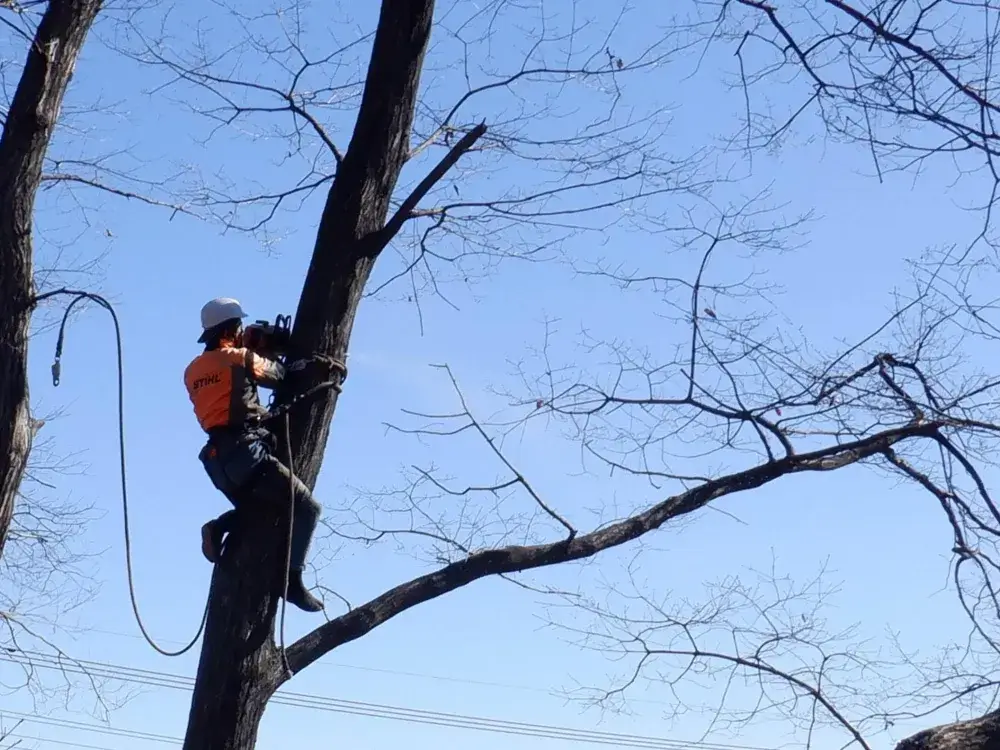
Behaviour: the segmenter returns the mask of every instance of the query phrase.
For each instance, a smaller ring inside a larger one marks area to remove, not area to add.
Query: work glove
[[[329,372],[344,370],[344,366],[339,361],[332,357],[320,354],[315,354],[312,359],[315,363],[322,364]]]
[[[303,370],[311,364],[318,364],[323,365],[327,372],[339,371],[344,372],[346,368],[337,360],[326,355],[316,354],[308,358],[299,359],[294,361],[287,366],[287,369],[293,372],[298,372]]]

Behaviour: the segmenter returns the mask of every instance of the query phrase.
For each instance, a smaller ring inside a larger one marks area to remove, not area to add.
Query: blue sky
[[[311,250],[322,193],[277,216],[273,227],[284,239],[264,252],[257,238],[207,222],[91,193],[78,194],[93,206],[87,227],[67,195],[42,194],[38,223],[39,236],[73,237],[71,255],[85,259],[104,255],[98,276],[76,282],[95,285],[118,305],[125,343],[128,462],[139,603],[150,629],[167,645],[187,639],[198,624],[210,571],[197,549],[198,527],[226,507],[196,462],[202,438],[183,390],[181,372],[197,351],[198,309],[211,296],[236,295],[257,318],[293,311]],[[370,501],[361,492],[404,485],[406,468],[431,462],[466,481],[491,481],[502,468],[476,442],[420,442],[387,430],[384,423],[409,424],[402,409],[447,412],[457,405],[448,381],[432,364],[448,363],[477,414],[485,418],[503,406],[490,389],[513,389],[525,400],[536,398],[512,374],[511,363],[541,344],[546,318],[559,318],[552,354],[565,363],[581,357],[574,338],[580,328],[664,352],[683,335],[650,293],[625,294],[604,280],[576,276],[561,261],[542,264],[510,260],[487,272],[476,262],[461,271],[475,282],[447,284],[454,307],[423,294],[422,330],[405,281],[363,303],[353,337],[348,384],[338,410],[317,492],[332,522]],[[827,614],[834,628],[860,621],[862,635],[884,645],[888,629],[899,629],[902,644],[924,652],[965,635],[959,609],[946,585],[950,534],[927,497],[859,468],[822,476],[798,477],[718,503],[731,516],[709,510],[651,539],[640,560],[648,586],[677,600],[704,597],[704,582],[771,566],[804,582],[824,565],[840,589]],[[294,678],[290,691],[441,711],[691,740],[700,738],[708,720],[697,710],[666,720],[678,700],[668,689],[647,684],[631,695],[632,716],[603,715],[555,694],[576,684],[604,688],[624,668],[576,646],[565,630],[551,627],[539,595],[490,579],[406,613]],[[954,185],[949,165],[933,165],[916,180],[893,174],[880,186],[864,150],[819,139],[814,125],[803,125],[788,144],[747,164],[737,155],[718,156],[719,167],[749,177],[715,191],[723,199],[738,200],[768,185],[783,217],[816,210],[800,250],[746,261],[724,255],[719,275],[752,265],[785,290],[777,300],[786,325],[821,347],[861,335],[892,308],[891,290],[908,282],[906,261],[928,248],[973,238],[978,218],[960,207],[977,195],[973,179]],[[87,474],[59,480],[53,496],[93,504],[103,516],[79,530],[80,548],[101,553],[91,570],[102,589],[92,601],[60,619],[61,629],[46,635],[78,658],[193,676],[198,653],[172,661],[158,656],[140,639],[128,605],[117,478],[114,344],[107,315],[92,309],[72,320],[58,390],[48,381],[54,335],[41,330],[32,343],[32,395],[36,413],[64,412],[43,429],[61,451],[87,462]],[[152,93],[163,72],[125,62],[108,44],[122,29],[105,20],[78,64],[71,103],[115,102],[83,140],[66,134],[61,149],[127,150],[150,163],[143,174],[167,174],[181,162],[210,176],[223,169],[237,190],[288,185],[302,174],[302,159],[280,160],[288,142],[253,130],[262,121],[249,120],[200,145],[209,127],[178,102],[206,103],[177,86]],[[619,118],[669,107],[671,125],[650,147],[681,156],[712,146],[733,130],[742,95],[719,84],[719,69],[732,72],[731,52],[719,47],[696,70],[689,52],[624,81]],[[510,737],[273,705],[264,718],[259,747],[266,750],[319,742],[370,748],[472,743],[487,750],[509,746]],[[552,504],[585,520],[588,508],[656,499],[649,487],[581,472],[579,445],[542,419],[506,442],[510,458]],[[356,603],[426,569],[405,538],[400,544],[316,546],[320,580]],[[662,272],[689,273],[692,256],[677,253],[641,219],[612,210],[591,219],[606,229],[573,233],[562,246],[568,257],[584,261],[602,256]],[[559,86],[525,85],[470,104],[461,120],[501,122],[519,106],[554,108],[527,131],[539,138],[574,132],[607,101],[585,80]],[[542,163],[489,155],[470,159],[457,174],[463,199],[475,200],[521,186],[531,191],[551,179]],[[185,729],[188,693],[146,686],[111,716],[111,725],[178,738]],[[437,31],[423,82],[426,107],[447,108],[464,86],[453,40]],[[529,42],[526,13],[500,19],[494,37],[476,44],[477,61],[494,69],[515,70]],[[533,583],[596,590],[599,577],[620,584],[635,547],[609,554],[593,565],[534,575]],[[658,3],[640,1],[612,37],[613,49],[627,59],[670,21]],[[310,43],[319,51],[372,30],[373,11],[324,21],[313,9]],[[26,723],[20,732],[29,736],[116,748],[163,745]],[[774,748],[793,739],[788,727],[772,721],[708,739]],[[36,707],[26,694],[4,697],[3,708],[14,712],[50,711],[83,722],[93,701],[84,689],[63,714],[54,698]],[[614,15],[596,3],[577,3],[577,19],[594,18],[573,43],[597,48]],[[235,24],[215,6],[206,12],[205,35],[221,48],[237,42]],[[529,227],[500,233],[496,224],[470,228],[530,247],[560,232]],[[324,111],[337,144],[346,149],[353,111]],[[318,619],[291,611],[288,638],[304,634]],[[184,16],[170,18],[173,53],[194,22]],[[242,50],[240,64],[265,80],[276,72]],[[419,179],[434,153],[408,168],[401,190]],[[681,200],[650,199],[649,210],[669,217]],[[556,740],[517,739],[525,750],[564,745]],[[439,18],[457,28],[460,6],[439,8]],[[722,683],[710,683],[690,696],[709,703]],[[364,60],[367,48],[362,42],[339,75],[351,76],[351,60]],[[399,261],[389,256],[376,275],[388,279]],[[426,204],[450,199],[448,182]],[[894,740],[925,724],[920,722],[894,730]],[[57,250],[43,242],[40,266]],[[553,30],[570,19],[556,13]],[[457,508],[437,505],[451,519]]]

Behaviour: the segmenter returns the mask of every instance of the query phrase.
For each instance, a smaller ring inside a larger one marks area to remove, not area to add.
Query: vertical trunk
[[[372,236],[385,225],[393,190],[406,160],[423,59],[430,34],[434,0],[383,0],[364,92],[353,136],[329,193],[320,222],[313,254],[296,313],[293,337],[296,349],[345,358],[356,311],[372,268],[382,247]],[[274,541],[284,542],[280,521],[261,520],[235,534],[223,565],[217,566],[210,595],[210,608],[184,750],[252,750],[264,703],[286,678],[273,636],[277,598],[270,593],[268,570],[278,570]],[[336,402],[335,393],[306,410],[293,413],[292,424],[297,474],[312,488],[318,476]]]
[[[0,555],[5,544],[17,492],[21,483],[31,441],[27,378],[28,334],[33,296],[32,271],[32,225],[35,197],[41,180],[43,160],[53,135],[65,93],[82,46],[101,6],[100,0],[51,0],[40,22],[33,42],[29,47],[23,71],[0,135]]]
[[[30,317],[27,307],[23,307],[30,293],[25,294],[22,285],[3,276],[9,272],[0,263],[0,359],[0,556],[3,551],[13,514],[16,496],[23,477],[30,445],[27,378],[26,371],[28,328]],[[6,243],[0,228],[0,254],[4,251]]]
[[[361,297],[374,264],[384,245],[374,236],[385,224],[393,192],[409,153],[410,138],[422,67],[431,31],[434,8],[434,0],[383,0],[366,80],[365,91],[349,147],[339,168],[321,217],[313,253],[296,312],[294,334],[296,346],[304,352],[321,352],[346,361],[351,332]],[[293,421],[293,443],[296,448],[297,472],[312,487],[320,471],[336,403],[336,394],[331,394]]]
[[[274,644],[275,613],[280,600],[277,595],[284,578],[278,575],[285,559],[282,535],[282,524],[278,514],[241,519],[241,529],[229,537],[224,561],[216,567],[210,591],[211,603],[183,749],[188,750],[252,750],[255,746],[258,726],[269,698],[285,678],[280,651]]]

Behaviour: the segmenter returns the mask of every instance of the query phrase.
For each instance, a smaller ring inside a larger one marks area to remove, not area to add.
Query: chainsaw
[[[242,337],[243,346],[263,356],[276,360],[289,353],[291,342],[291,316],[278,314],[273,324],[265,320],[259,320],[244,327]]]

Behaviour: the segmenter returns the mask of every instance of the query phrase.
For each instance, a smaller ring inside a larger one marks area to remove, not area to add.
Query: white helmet
[[[198,339],[202,344],[210,331],[220,325],[228,321],[247,317],[240,304],[235,298],[216,298],[206,303],[201,310],[201,323],[203,330],[202,336]]]

